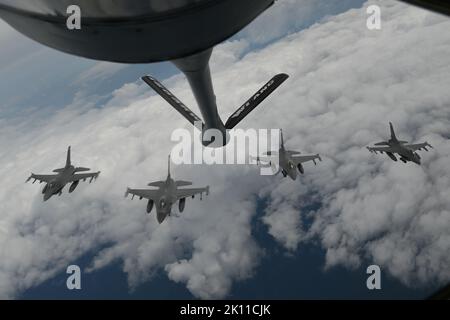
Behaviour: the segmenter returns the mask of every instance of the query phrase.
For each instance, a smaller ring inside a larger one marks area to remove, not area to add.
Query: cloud
[[[127,67],[127,65],[123,64],[114,63],[108,62],[99,62],[92,67],[80,74],[75,81],[75,84],[79,85],[86,81],[102,80]]]
[[[319,241],[326,251],[326,268],[340,264],[355,268],[365,260],[373,261],[407,284],[450,280],[448,252],[450,248],[449,193],[449,120],[450,36],[447,31],[450,25],[447,18],[390,1],[382,1],[383,26],[381,31],[368,31],[365,26],[367,16],[364,9],[351,10],[281,39],[265,48],[242,55],[250,41],[240,40],[219,46],[213,56],[214,83],[222,117],[226,118],[276,72],[288,72],[291,77],[279,90],[242,123],[241,127],[284,128],[288,148],[323,154],[324,161],[316,167],[305,166],[306,174],[295,182],[277,177],[261,177],[257,168],[250,166],[175,166],[173,174],[177,179],[192,180],[196,186],[211,185],[211,195],[202,201],[189,199],[184,213],[159,225],[153,215],[145,215],[145,203],[122,198],[126,187],[143,187],[150,181],[164,179],[166,171],[166,156],[171,150],[170,133],[177,128],[191,128],[184,119],[140,81],[126,84],[106,98],[78,93],[72,102],[46,118],[36,120],[23,115],[21,121],[2,121],[0,141],[0,176],[2,183],[0,200],[0,296],[9,298],[52,277],[87,252],[96,252],[86,272],[95,272],[114,262],[120,262],[132,288],[148,280],[159,270],[164,270],[171,280],[185,284],[192,294],[201,298],[221,298],[230,293],[232,283],[252,276],[264,251],[252,237],[252,221],[256,218],[257,196],[265,197],[268,202],[263,220],[272,236],[289,251],[301,250],[302,241]],[[43,203],[37,185],[23,183],[30,171],[44,173],[62,165],[68,144],[73,146],[73,163],[103,172],[96,183],[79,185],[75,193]],[[394,121],[398,136],[413,142],[427,140],[436,148],[423,156],[423,165],[394,163],[386,157],[370,155],[364,146],[385,139],[388,134],[387,121]],[[163,81],[188,106],[196,106],[184,77],[177,75]]]

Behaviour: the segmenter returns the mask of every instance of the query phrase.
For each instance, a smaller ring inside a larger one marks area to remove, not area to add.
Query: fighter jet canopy
[[[129,63],[147,63],[184,57],[210,48],[228,38],[246,26],[272,4],[274,0],[128,0],[32,0],[0,0],[0,17],[20,32],[37,41],[53,48],[69,53],[93,59]],[[72,5],[77,5],[81,10],[81,30],[69,30],[66,24],[68,16],[67,8]]]

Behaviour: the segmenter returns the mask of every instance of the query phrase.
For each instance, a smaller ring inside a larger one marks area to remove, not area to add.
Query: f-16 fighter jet
[[[192,185],[192,182],[180,180],[176,181],[171,178],[170,169],[170,157],[169,155],[168,168],[168,175],[166,180],[149,183],[148,186],[157,187],[157,189],[133,189],[127,188],[125,195],[126,198],[129,194],[132,194],[132,199],[137,195],[141,201],[143,198],[148,199],[147,210],[147,214],[152,211],[154,204],[156,204],[156,211],[157,221],[161,224],[167,216],[171,216],[172,205],[178,201],[179,201],[179,212],[183,212],[184,208],[185,208],[186,198],[190,197],[194,198],[196,194],[200,194],[200,200],[202,200],[203,193],[209,194],[209,186],[202,188],[177,188],[179,187]]]
[[[375,147],[367,147],[368,150],[373,153],[386,153],[393,161],[397,161],[397,157],[394,155],[395,153],[399,155],[402,162],[406,163],[410,161],[420,165],[421,161],[420,157],[416,151],[424,149],[422,150],[428,151],[427,147],[434,148],[427,142],[415,144],[409,144],[405,141],[398,140],[395,134],[393,126],[391,122],[389,122],[390,127],[391,137],[389,141],[381,142],[375,144]]]
[[[39,175],[33,174],[28,178],[26,182],[34,179],[33,183],[40,180],[40,183],[46,183],[46,184],[42,191],[44,195],[44,201],[46,201],[52,197],[52,196],[57,194],[61,195],[64,187],[67,183],[72,183],[69,189],[69,193],[72,193],[76,188],[81,180],[85,181],[86,179],[90,179],[90,183],[99,176],[100,172],[78,174],[77,172],[85,172],[91,170],[88,168],[78,167],[74,167],[71,163],[71,148],[69,145],[67,153],[67,158],[65,167],[58,169],[52,170],[57,174],[43,175]]]
[[[281,138],[279,151],[270,151],[266,153],[264,157],[259,156],[256,160],[258,165],[261,164],[261,160],[266,163],[262,166],[272,167],[274,172],[276,169],[274,168],[273,157],[278,155],[279,167],[277,174],[280,172],[282,173],[284,177],[289,176],[292,180],[296,180],[297,176],[297,169],[302,174],[304,174],[304,168],[302,164],[309,161],[313,161],[316,166],[316,159],[322,162],[322,160],[319,154],[313,155],[300,155],[301,153],[296,151],[286,150],[284,145],[283,134],[282,130],[280,130]]]

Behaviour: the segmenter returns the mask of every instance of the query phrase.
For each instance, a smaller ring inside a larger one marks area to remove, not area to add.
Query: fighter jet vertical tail
[[[225,125],[225,129],[232,129],[272,93],[285,81],[290,77],[286,74],[282,73],[275,76],[267,83],[245,103],[236,111],[230,116]]]
[[[71,165],[71,146],[68,147],[67,155],[66,164],[66,168],[70,167]]]
[[[389,122],[390,127],[391,139],[393,141],[397,141],[397,140],[393,126],[392,122]]]
[[[170,171],[170,166],[171,158],[169,154],[168,159],[168,178],[172,177],[171,176]]]

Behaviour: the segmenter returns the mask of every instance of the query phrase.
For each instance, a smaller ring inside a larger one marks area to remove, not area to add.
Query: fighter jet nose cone
[[[166,218],[166,214],[161,212],[157,212],[157,220],[159,224],[163,224],[162,223],[165,219]]]
[[[288,175],[291,179],[295,181],[297,178],[297,171],[294,170],[296,169],[291,169],[291,170],[287,172],[289,172]]]
[[[41,43],[64,52],[93,59],[129,63],[143,63],[176,59],[210,48],[228,38],[246,26],[274,2],[274,0],[170,0],[114,0],[58,0],[20,1],[0,0],[0,17],[20,32]]]

